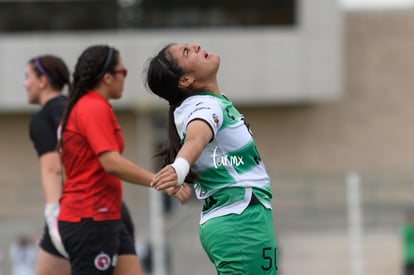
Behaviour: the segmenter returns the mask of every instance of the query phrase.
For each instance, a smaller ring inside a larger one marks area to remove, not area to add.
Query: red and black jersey
[[[120,179],[105,172],[98,160],[99,154],[108,151],[115,151],[122,153],[124,146],[124,142],[120,127],[110,104],[103,96],[96,92],[90,91],[79,99],[71,111],[63,135],[62,161],[65,169],[66,177],[63,188],[63,193],[60,202],[60,209],[59,220],[71,222],[77,222],[84,218],[92,218],[96,221],[120,219],[121,213],[122,186]]]

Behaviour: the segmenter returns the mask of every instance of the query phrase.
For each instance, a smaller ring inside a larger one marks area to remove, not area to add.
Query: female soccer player
[[[27,92],[28,102],[31,104],[36,104],[41,106],[40,110],[32,116],[29,126],[29,134],[39,159],[41,174],[41,178],[45,200],[45,214],[46,222],[40,242],[40,247],[36,263],[36,275],[47,275],[51,274],[62,275],[70,275],[69,262],[64,258],[65,252],[63,248],[59,243],[59,235],[52,225],[56,220],[59,209],[59,198],[61,194],[62,178],[62,167],[59,155],[56,150],[57,140],[57,129],[60,122],[66,101],[66,97],[62,93],[64,87],[67,86],[69,91],[71,87],[69,71],[66,65],[62,59],[56,56],[50,55],[43,55],[30,59],[26,66],[25,75],[24,86]],[[53,243],[51,236],[53,236],[55,243]],[[61,250],[59,252],[56,247]]]
[[[66,176],[60,201],[59,226],[63,244],[69,256],[72,275],[107,275],[114,274],[114,266],[116,265],[117,274],[129,275],[142,273],[140,265],[135,250],[134,243],[121,220],[121,207],[122,189],[121,180],[150,187],[153,174],[125,158],[121,155],[124,145],[121,129],[109,102],[110,99],[119,99],[122,95],[123,87],[127,72],[118,50],[103,44],[89,47],[83,51],[77,61],[73,75],[73,89],[69,96],[62,121],[60,147],[62,160]],[[190,195],[185,187],[179,190],[176,195],[182,202],[186,202]]]
[[[168,141],[159,155],[163,156],[167,165],[156,174],[151,184],[159,191],[174,185],[181,186],[187,177],[188,182],[194,179],[197,197],[204,202],[200,223],[199,233],[202,246],[215,266],[218,274],[241,275],[277,274],[277,254],[272,217],[270,180],[253,140],[248,124],[229,99],[222,94],[217,81],[217,74],[220,63],[220,57],[203,49],[197,44],[170,44],[163,48],[149,63],[147,70],[147,84],[153,93],[166,100],[170,104]]]

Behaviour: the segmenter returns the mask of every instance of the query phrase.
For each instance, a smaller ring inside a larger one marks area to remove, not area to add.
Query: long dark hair
[[[52,55],[43,55],[30,59],[28,63],[32,66],[32,68],[37,77],[44,76],[48,79],[49,83],[54,90],[62,92],[65,85],[69,86],[68,87],[68,92],[70,93],[72,89],[72,85],[70,79],[70,73],[68,68],[64,61],[60,58],[56,56]]]
[[[63,145],[62,137],[65,130],[70,113],[78,100],[90,90],[94,88],[105,74],[113,72],[118,63],[119,50],[106,45],[95,45],[89,47],[82,52],[77,61],[73,75],[73,88],[71,94],[69,92],[68,101],[63,114],[60,138],[58,147]]]
[[[174,121],[174,112],[176,108],[180,103],[191,94],[187,91],[179,88],[179,81],[185,72],[171,56],[168,51],[173,44],[169,44],[162,48],[156,56],[150,59],[146,71],[146,85],[153,93],[166,100],[169,104],[169,108],[167,126],[167,136],[162,149],[155,154],[155,157],[159,157],[163,158],[164,165],[172,163],[175,159],[177,154],[181,147],[180,141]],[[190,172],[186,179],[186,182],[193,182],[196,177],[195,174]]]

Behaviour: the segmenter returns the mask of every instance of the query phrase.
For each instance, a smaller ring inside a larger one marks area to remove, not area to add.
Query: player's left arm
[[[42,187],[43,187],[45,199],[46,204],[51,203],[58,203],[61,195],[62,190],[63,170],[60,158],[59,153],[55,151],[51,151],[42,155],[39,157],[41,176]]]
[[[151,184],[156,190],[162,190],[182,184],[185,177],[189,171],[189,166],[195,162],[201,154],[203,150],[213,137],[213,133],[209,125],[204,120],[193,120],[188,124],[186,137],[183,144],[176,157],[176,161],[171,165],[166,166],[155,175]]]

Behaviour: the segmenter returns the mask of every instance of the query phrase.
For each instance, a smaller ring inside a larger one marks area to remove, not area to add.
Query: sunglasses
[[[125,69],[121,69],[113,71],[114,74],[118,74],[118,73],[123,75],[123,77],[126,77],[128,73],[128,70],[124,68]]]

